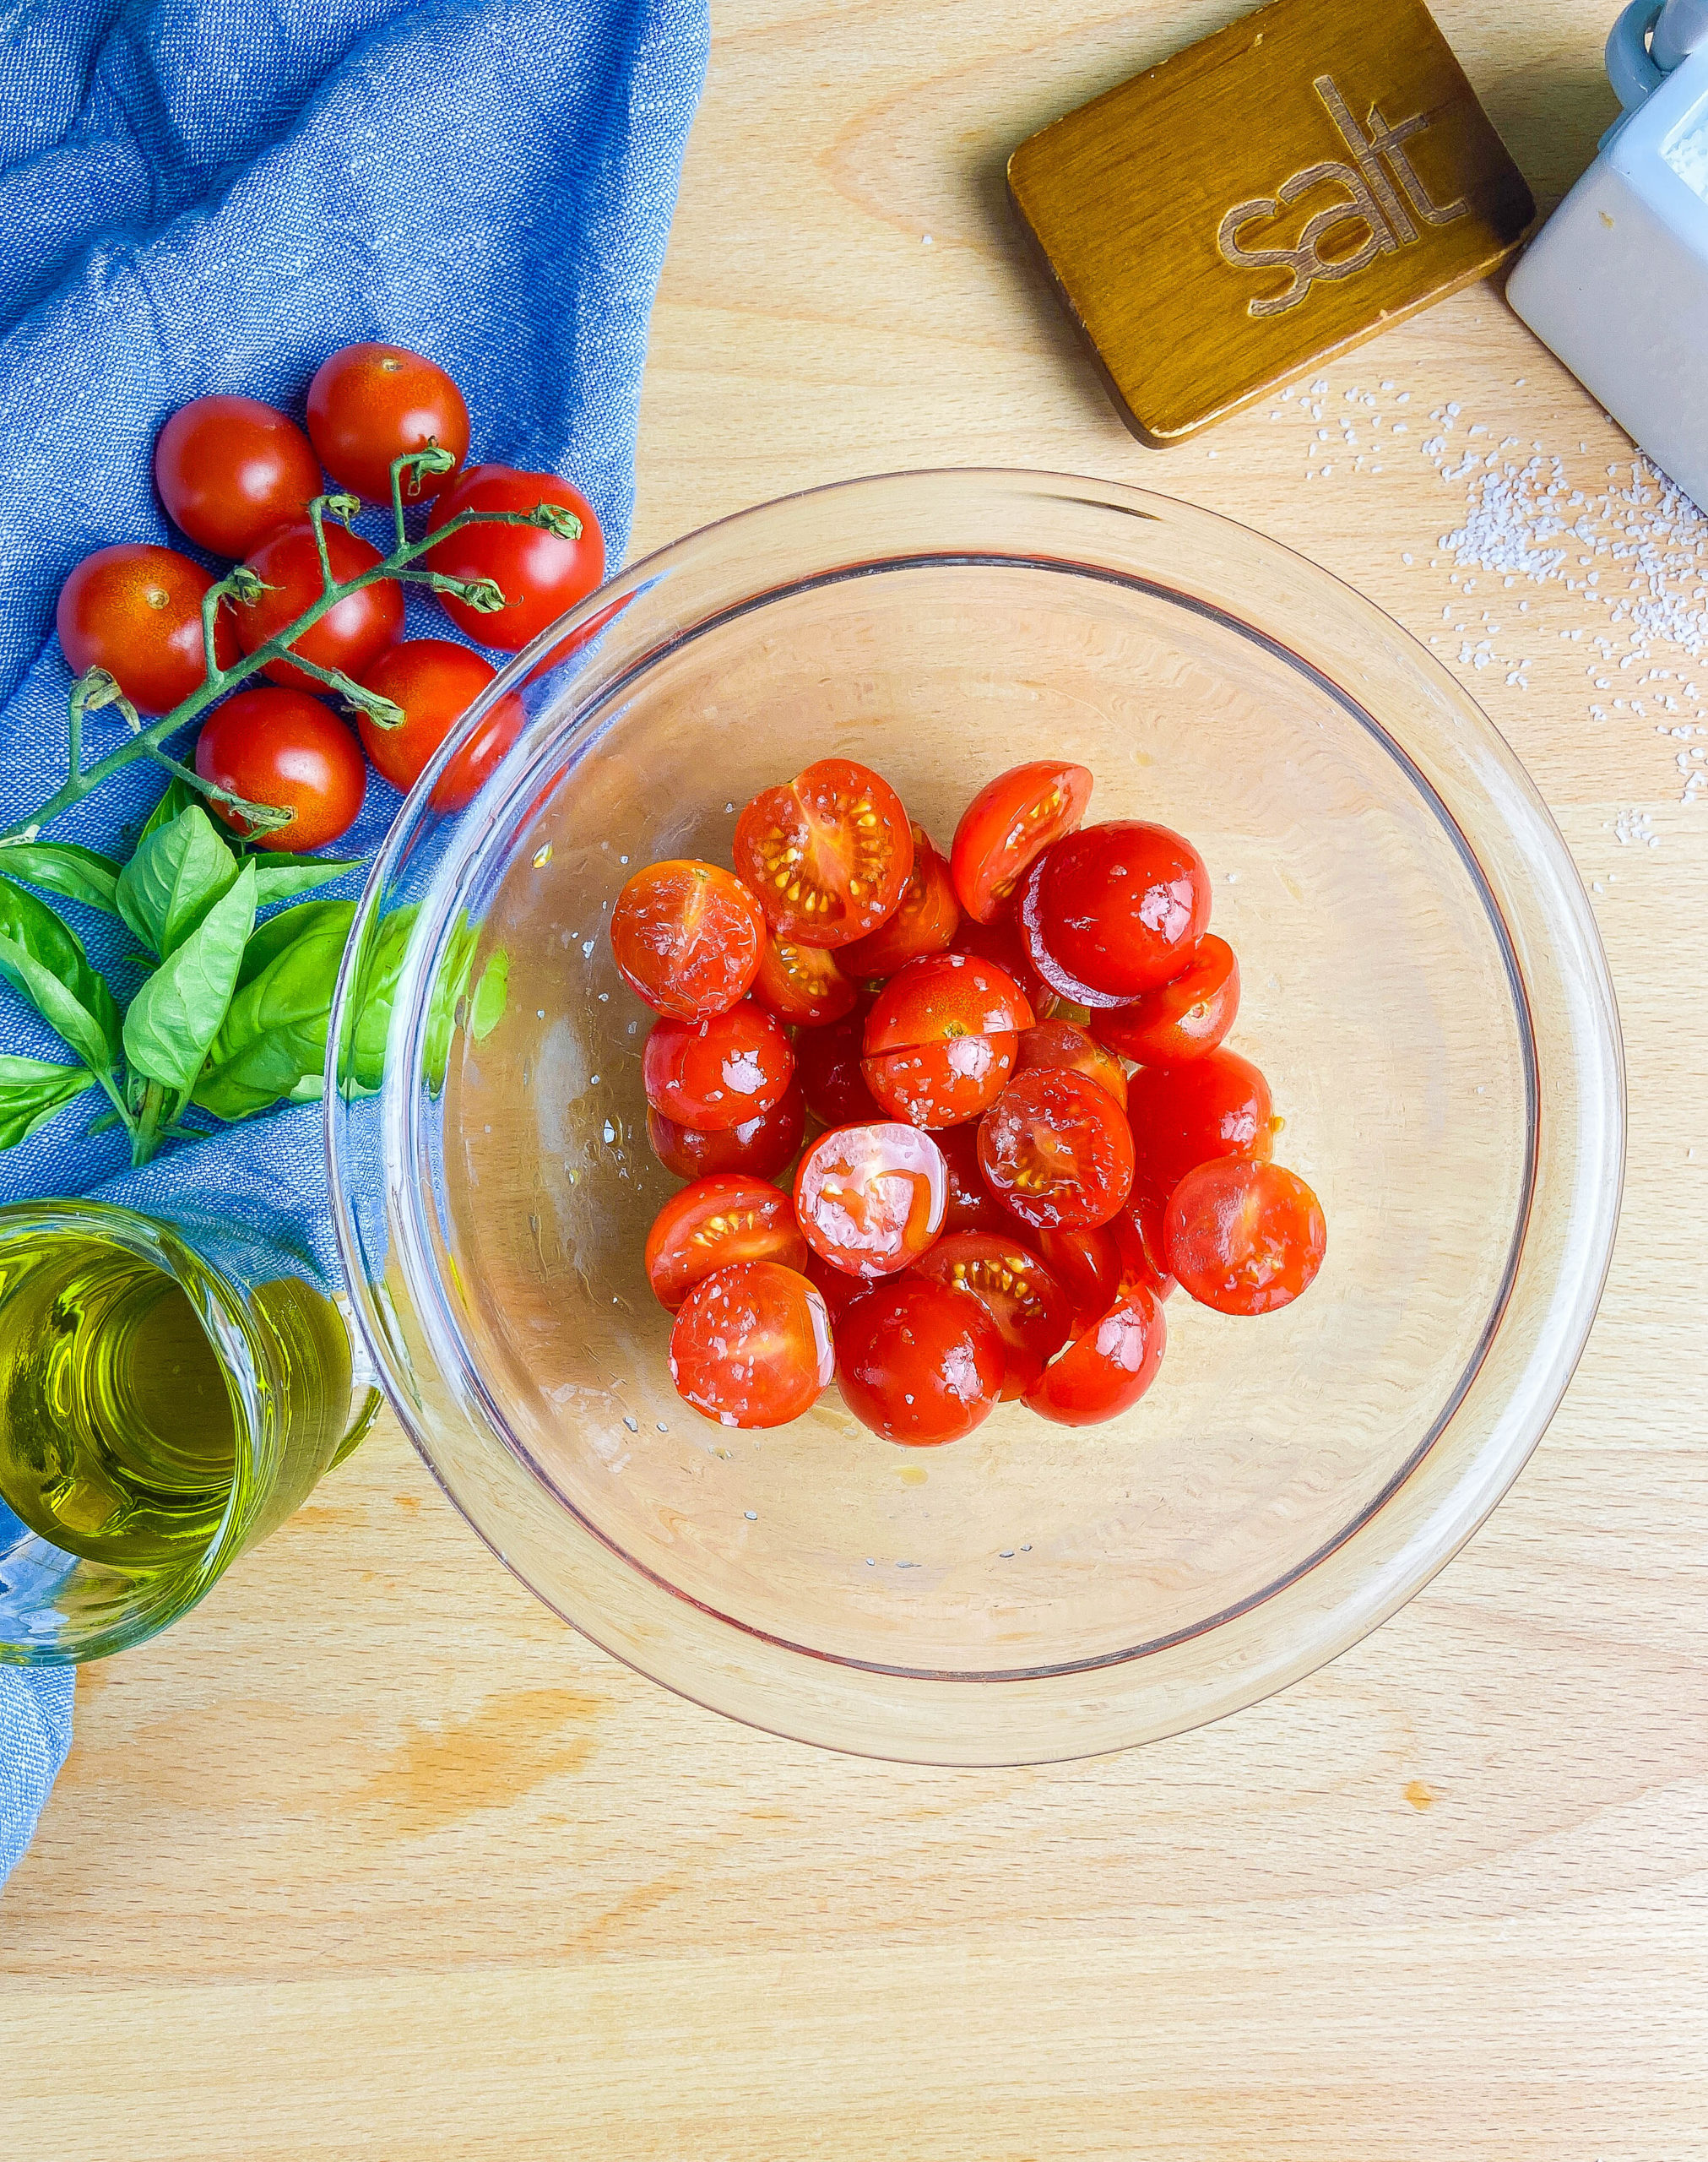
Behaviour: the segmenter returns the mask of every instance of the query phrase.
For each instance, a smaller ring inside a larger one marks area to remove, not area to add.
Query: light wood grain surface
[[[1141,2155],[1189,2162],[1673,2162],[1708,2156],[1708,1334],[1702,1290],[1708,1003],[1700,961],[1708,806],[1680,804],[1676,742],[1585,675],[1605,611],[1557,585],[1531,597],[1520,670],[1471,671],[1478,693],[1530,765],[1591,882],[1623,1005],[1633,1109],[1627,1209],[1606,1306],[1566,1404],[1516,1487],[1472,1547],[1398,1618],[1327,1670],[1238,1719],[1143,1752],[1048,1770],[943,1774],[843,1760],[746,1731],[673,1699],[566,1632],[477,1545],[388,1421],[294,1521],[164,1640],[82,1676],[75,1749],[35,1846],[0,1901],[0,2155],[24,2162],[331,2162],[341,2157],[970,2162]],[[1464,517],[1467,482],[1414,449],[1333,463],[1294,400],[1155,455],[1117,422],[1015,231],[1000,182],[1006,151],[1045,120],[1228,18],[1227,0],[726,0],[660,298],[643,422],[637,546],[778,492],[865,470],[939,463],[1032,464],[1144,481],[1248,520],[1341,573],[1426,638],[1520,597],[1486,578],[1467,602],[1434,544]],[[1407,323],[1330,372],[1329,418],[1354,381],[1524,440],[1598,476],[1629,447],[1485,285]],[[1586,160],[1613,107],[1598,66],[1612,0],[1442,0],[1442,24],[1546,208]]]

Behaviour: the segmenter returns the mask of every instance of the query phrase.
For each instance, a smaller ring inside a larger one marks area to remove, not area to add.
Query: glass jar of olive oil
[[[171,1223],[95,1202],[43,1202],[0,1208],[0,1663],[56,1663],[98,1657],[144,1640],[198,1601],[237,1556],[276,1527],[366,1431],[380,1399],[353,1364],[352,1334],[314,1263],[220,1220]]]

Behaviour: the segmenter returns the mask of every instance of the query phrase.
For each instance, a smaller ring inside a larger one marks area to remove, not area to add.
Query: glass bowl
[[[726,519],[633,567],[518,660],[483,703],[522,686],[528,725],[499,772],[460,816],[434,804],[443,755],[414,791],[372,872],[339,996],[328,1094],[333,1189],[354,1301],[394,1404],[445,1491],[496,1554],[550,1606],[609,1650],[691,1698],[783,1734],[865,1753],[949,1764],[1050,1760],[1145,1741],[1236,1709],[1327,1660],[1396,1609],[1466,1540],[1515,1478],[1558,1403],[1591,1323],[1614,1233],[1623,1155],[1622,1076],[1615,1007],[1589,905],[1562,841],[1519,762],[1450,675],[1375,607],[1320,570],[1236,524],[1160,497],[1078,477],[962,470],[860,480]],[[670,1320],[648,1293],[642,1243],[673,1181],[648,1149],[638,1055],[651,1017],[616,976],[605,928],[630,871],[661,856],[728,860],[735,816],[751,793],[831,752],[876,766],[941,846],[974,788],[1022,758],[1060,755],[1093,770],[1093,818],[1142,817],[1181,828],[1203,852],[1245,987],[1233,1045],[1266,1068],[1285,1122],[1277,1154],[1316,1187],[1331,1228],[1326,1263],[1309,1296],[1273,1317],[1233,1321],[1174,1297],[1161,1377],[1131,1413],[1102,1429],[1064,1429],[1005,1405],[966,1441],[931,1452],[892,1447],[856,1424],[832,1389],[806,1419],[769,1433],[722,1430],[676,1398],[665,1365]],[[393,981],[382,1090],[375,1039]]]

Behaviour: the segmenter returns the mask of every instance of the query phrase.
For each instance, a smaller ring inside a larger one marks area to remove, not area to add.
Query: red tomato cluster
[[[735,832],[735,872],[693,860],[654,864],[627,881],[612,913],[612,951],[624,980],[659,1013],[642,1055],[652,1147],[686,1186],[658,1214],[645,1258],[654,1294],[675,1315],[670,1365],[680,1393],[706,1415],[733,1426],[775,1426],[801,1414],[835,1377],[846,1405],[878,1435],[916,1447],[960,1438],[1007,1399],[1065,1425],[1098,1424],[1136,1404],[1155,1377],[1167,1339],[1162,1306],[1179,1281],[1193,1299],[1230,1315],[1269,1312],[1299,1296],[1321,1266],[1326,1230],[1309,1187],[1270,1160],[1276,1122],[1263,1074],[1223,1045],[1239,1002],[1236,957],[1208,928],[1211,885],[1201,857],[1179,834],[1134,820],[1082,826],[1093,779],[1082,766],[1042,760],[1004,773],[973,797],[944,857],[877,774],[843,758],[821,760],[746,805]]]
[[[518,511],[559,503],[582,521],[578,540],[529,526],[468,526],[427,553],[431,568],[464,580],[495,580],[507,604],[495,614],[479,614],[454,595],[441,597],[447,617],[480,644],[514,652],[601,584],[605,566],[599,520],[583,496],[557,476],[485,464],[463,470],[470,438],[469,411],[457,384],[437,364],[392,344],[361,344],[335,352],[317,372],[306,394],[306,433],[283,412],[251,398],[214,394],[195,400],[168,418],[155,446],[155,481],[165,512],[190,540],[218,557],[244,560],[265,587],[253,601],[223,601],[215,623],[216,660],[222,667],[260,647],[310,608],[323,592],[323,568],[305,507],[332,482],[370,502],[389,505],[393,459],[436,445],[456,461],[447,472],[421,474],[404,489],[405,503],[431,508],[430,532],[466,511]],[[404,639],[404,588],[385,579],[345,597],[292,644],[305,661],[347,676],[401,709],[402,725],[387,730],[361,716],[359,739],[328,703],[325,679],[278,658],[262,671],[277,688],[247,687],[212,710],[196,746],[197,773],[231,794],[288,811],[288,825],[256,839],[257,846],[306,852],[339,839],[355,819],[366,790],[363,754],[388,780],[406,790],[496,671],[482,656],[447,638]],[[142,714],[165,714],[195,693],[205,674],[202,602],[215,579],[188,556],[160,546],[126,543],[100,550],[77,565],[59,595],[57,629],[73,671],[103,667]],[[442,776],[435,801],[453,811],[470,801],[520,729],[524,711],[516,698],[504,699]],[[341,583],[382,563],[377,549],[329,518],[323,528],[333,576]]]

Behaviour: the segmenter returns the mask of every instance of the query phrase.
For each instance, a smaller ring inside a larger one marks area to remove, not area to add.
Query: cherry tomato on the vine
[[[930,1137],[903,1123],[880,1122],[834,1129],[819,1137],[805,1153],[796,1174],[794,1196],[798,1219],[810,1246],[827,1261],[855,1275],[875,1278],[904,1268],[930,1246],[941,1228],[946,1198],[946,1176],[941,1154]]]
[[[1229,1031],[1238,1011],[1241,984],[1236,957],[1226,942],[1213,934],[1203,936],[1181,973],[1133,1003],[1094,1013],[1090,1024],[1092,1035],[1110,1049],[1145,1066],[1164,1067],[1188,1062],[1216,1050]]]
[[[323,490],[320,466],[308,438],[285,415],[255,399],[220,394],[195,399],[171,416],[156,440],[154,461],[155,482],[168,514],[188,537],[218,556],[244,558],[279,525],[301,519],[308,502]]]
[[[999,1400],[1006,1368],[1001,1333],[979,1300],[941,1282],[911,1274],[866,1292],[845,1310],[836,1333],[839,1389],[849,1409],[880,1437],[908,1446],[932,1446],[960,1438],[982,1423]]]
[[[1021,1035],[1016,1062],[1017,1071],[1048,1067],[1077,1071],[1107,1089],[1124,1109],[1127,1100],[1127,1078],[1120,1059],[1075,1024],[1053,1019],[1042,1021]]]
[[[790,1043],[778,1022],[749,1000],[697,1022],[664,1015],[650,1029],[642,1055],[642,1079],[648,1103],[667,1118],[700,1132],[720,1132],[743,1125],[773,1108],[786,1092],[794,1068]]]
[[[736,1127],[713,1133],[691,1129],[649,1108],[646,1124],[649,1145],[663,1166],[675,1176],[689,1180],[721,1173],[741,1173],[767,1179],[782,1171],[794,1159],[804,1137],[805,1107],[798,1078],[772,1108]]]
[[[669,1361],[672,1378],[683,1399],[707,1416],[726,1426],[752,1428],[780,1426],[809,1410],[833,1377],[834,1355],[829,1316],[821,1296],[802,1274],[773,1260],[735,1263],[703,1279],[688,1295],[678,1314],[670,1338]]]
[[[391,784],[406,792],[473,702],[493,682],[496,672],[489,663],[465,646],[443,638],[427,638],[403,641],[385,649],[361,677],[362,684],[404,709],[402,725],[384,729],[366,714],[358,714],[355,725],[371,764]],[[526,715],[520,698],[512,693],[493,707],[442,774],[432,791],[434,807],[448,812],[467,807],[520,731]]]
[[[1167,1330],[1162,1307],[1149,1291],[1141,1286],[1125,1295],[1075,1336],[1060,1355],[1047,1366],[1027,1393],[1028,1406],[1055,1423],[1071,1426],[1095,1425],[1119,1415],[1140,1399],[1153,1381],[1165,1350]]]
[[[866,1005],[862,997],[845,1017],[830,1024],[804,1029],[794,1044],[797,1071],[811,1114],[827,1127],[836,1127],[881,1122],[886,1115],[868,1089],[862,1071],[862,1048]]]
[[[1130,1002],[1179,973],[1207,926],[1212,901],[1208,874],[1196,850],[1179,834],[1158,825],[1122,820],[1087,828],[1054,844],[1033,862],[1021,890],[1017,915],[1033,963],[1056,991],[1093,1009]]]
[[[754,999],[780,1021],[803,1028],[822,1028],[850,1013],[861,997],[857,984],[843,972],[828,949],[777,942],[767,934],[758,970],[751,987]],[[744,886],[741,889],[756,912],[759,905]]]
[[[247,562],[265,588],[253,600],[234,602],[238,635],[245,653],[252,653],[288,627],[321,598],[325,587],[312,529],[306,521],[281,527],[252,551]],[[291,651],[323,669],[340,671],[357,681],[401,634],[404,617],[402,587],[386,579],[348,595],[292,644]],[[333,521],[327,521],[323,532],[334,579],[341,584],[380,565],[382,559],[373,546]],[[313,691],[322,688],[319,680],[281,655],[268,661],[263,671],[270,680],[290,687]]]
[[[698,1020],[727,1010],[745,997],[758,973],[767,937],[763,916],[751,894],[730,872],[715,865],[690,859],[654,863],[631,877],[621,891],[611,917],[610,936],[615,966],[631,988],[655,1010],[687,1020]]]
[[[1012,1214],[1040,1229],[1078,1228],[1105,1223],[1125,1201],[1134,1172],[1134,1140],[1120,1106],[1108,1090],[1077,1072],[1041,1067],[1016,1076],[981,1122],[979,1136],[979,1161],[986,1181]]]
[[[506,605],[496,613],[482,613],[456,596],[441,594],[440,601],[459,629],[482,644],[516,652],[599,587],[605,577],[605,546],[596,513],[578,491],[555,474],[524,472],[492,463],[466,470],[436,501],[428,524],[434,533],[465,512],[523,513],[548,504],[558,506],[580,522],[581,535],[572,540],[538,526],[479,524],[461,529],[435,546],[422,560],[433,570],[464,580],[491,579],[502,592]]]
[[[390,503],[393,460],[433,444],[452,454],[458,468],[468,452],[470,429],[467,408],[458,385],[440,366],[402,347],[367,342],[340,349],[323,363],[311,383],[307,399],[307,429],[315,450],[328,474],[344,487],[373,502]],[[456,483],[455,467],[443,474],[421,473],[404,481],[404,503],[428,501]]]
[[[913,832],[898,796],[877,774],[852,761],[832,757],[810,765],[790,783],[762,790],[746,806],[737,823],[733,849],[737,872],[758,897],[778,937],[792,942],[832,948],[844,946],[876,929],[897,907],[913,869]]]
[[[648,1235],[643,1261],[653,1294],[667,1310],[675,1311],[696,1284],[718,1269],[739,1262],[772,1260],[798,1272],[805,1269],[809,1251],[796,1221],[790,1197],[773,1184],[751,1176],[726,1174],[701,1178],[666,1201]]]
[[[919,958],[939,953],[949,946],[962,915],[946,861],[935,848],[922,828],[914,823],[911,828],[914,844],[914,866],[896,909],[878,928],[840,950],[842,965],[849,975],[860,979],[887,979]]]
[[[56,624],[67,664],[79,676],[92,666],[105,669],[141,714],[167,714],[197,690],[206,676],[201,602],[214,580],[177,551],[149,544],[125,543],[98,550],[78,563],[59,593]],[[215,660],[224,668],[237,658],[238,643],[228,603],[222,603],[215,619]]]
[[[1001,912],[1031,862],[1049,845],[1078,828],[1092,790],[1093,776],[1085,767],[1054,761],[1038,761],[1020,765],[995,778],[976,794],[958,824],[952,846],[952,881],[963,908],[979,922],[990,922]]]
[[[1326,1248],[1326,1223],[1316,1195],[1298,1175],[1271,1162],[1225,1157],[1201,1164],[1183,1177],[1168,1201],[1165,1232],[1169,1267],[1192,1299],[1226,1314],[1252,1316],[1276,1311],[1297,1299],[1318,1274]]]
[[[1260,1069],[1237,1054],[1220,1049],[1184,1065],[1165,1068],[1140,1067],[1129,1079],[1128,1113],[1136,1157],[1136,1184],[1164,1197],[1197,1165],[1220,1156],[1269,1158],[1273,1144],[1272,1104],[1269,1088]]]
[[[1045,1263],[1016,1237],[974,1231],[941,1237],[914,1266],[914,1274],[943,1282],[978,1299],[999,1329],[1006,1352],[1006,1376],[1000,1393],[1004,1401],[1022,1397],[1069,1334],[1072,1318],[1070,1298]]]
[[[250,801],[289,810],[291,821],[281,828],[253,835],[253,845],[263,850],[309,852],[339,839],[353,823],[362,805],[366,769],[351,731],[322,703],[296,691],[260,688],[239,693],[214,709],[203,725],[195,751],[195,769],[202,778]],[[235,831],[247,832],[242,815],[221,805],[209,807]]]

